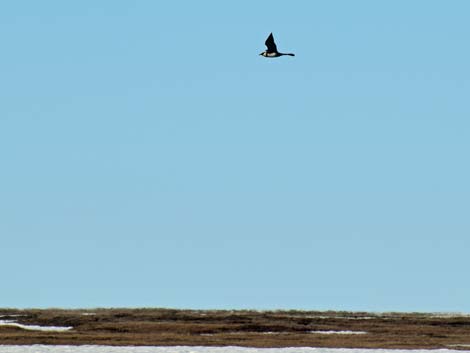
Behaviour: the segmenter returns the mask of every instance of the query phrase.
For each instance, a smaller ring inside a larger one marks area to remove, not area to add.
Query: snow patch
[[[0,314],[0,318],[9,317],[23,317],[28,315],[16,314],[2,314],[1,316]]]
[[[328,331],[324,331],[318,330],[316,331],[310,331],[310,333],[319,334],[335,334],[352,335],[363,334],[367,334],[367,332],[363,331],[347,331],[349,330],[341,331],[334,331],[332,330]]]
[[[0,326],[18,327],[19,328],[27,330],[39,331],[60,332],[71,330],[74,327],[68,327],[50,326],[28,325],[17,323],[16,321],[10,320],[0,320]]]
[[[297,334],[303,334],[307,333],[316,334],[336,334],[351,335],[368,334],[364,331],[332,331],[334,330],[327,331],[317,330],[315,331],[297,331],[299,332],[293,331],[270,331],[256,332],[258,331],[246,332],[237,331],[229,332],[222,332],[225,334],[239,335],[252,334],[276,335]],[[210,333],[201,333],[200,336],[214,336],[214,334]]]
[[[463,318],[470,317],[470,314],[466,313],[456,312],[436,312],[438,313],[434,313],[429,317],[436,318],[458,318],[465,317]]]

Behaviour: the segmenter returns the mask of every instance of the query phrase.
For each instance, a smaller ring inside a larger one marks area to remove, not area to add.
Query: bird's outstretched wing
[[[277,52],[277,47],[274,41],[273,34],[271,33],[266,40],[265,43],[268,52]]]

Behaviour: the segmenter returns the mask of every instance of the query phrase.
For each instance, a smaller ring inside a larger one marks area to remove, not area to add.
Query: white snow
[[[466,313],[456,312],[438,312],[432,314],[431,317],[436,318],[448,318],[465,317],[470,317],[470,314]]]
[[[2,314],[1,316],[0,314],[0,318],[7,317],[23,317],[28,315],[14,314]]]
[[[367,332],[363,331],[334,331],[332,330],[328,331],[317,330],[313,331],[303,331],[299,332],[291,331],[269,331],[259,332],[255,331],[251,332],[242,332],[238,331],[232,332],[224,332],[226,333],[235,335],[254,334],[276,335],[277,334],[294,334],[296,333],[301,334],[305,333],[318,334],[340,334],[345,335],[349,334],[350,335],[367,334]],[[204,336],[212,336],[215,334],[206,333],[202,333],[199,335]]]
[[[368,332],[362,331],[346,331],[348,330],[342,331],[332,331],[334,330],[327,331],[323,331],[320,330],[316,331],[310,331],[310,333],[321,334],[344,334],[342,335],[349,334],[353,334],[351,335],[358,334],[365,334]]]
[[[304,317],[306,318],[319,319],[337,319],[356,320],[368,320],[375,319],[379,318],[382,319],[385,317],[375,316],[337,316],[317,315],[308,315]]]
[[[184,346],[162,347],[123,347],[101,346],[73,346],[33,345],[31,346],[0,346],[0,353],[433,353],[437,352],[442,353],[461,353],[466,351],[461,351],[445,349],[437,350],[401,350],[379,349],[354,349],[332,348],[255,348],[233,347],[192,347]]]
[[[50,326],[28,325],[17,323],[16,321],[10,320],[0,320],[0,326],[7,326],[18,327],[22,329],[28,330],[41,331],[46,331],[59,332],[71,330],[74,327],[68,327]]]

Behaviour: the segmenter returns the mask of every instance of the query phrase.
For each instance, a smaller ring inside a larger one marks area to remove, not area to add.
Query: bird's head
[[[263,52],[258,55],[260,55],[266,57],[267,55],[267,51],[263,51]]]

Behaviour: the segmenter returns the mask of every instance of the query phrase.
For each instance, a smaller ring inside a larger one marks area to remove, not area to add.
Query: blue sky
[[[467,1],[321,1],[98,1],[63,2],[8,1],[0,5],[1,78],[0,91],[0,166],[1,307],[55,307],[138,306],[193,308],[321,309],[391,311],[470,311],[468,279],[470,238],[469,102],[470,60],[468,16],[470,5]],[[259,56],[268,34],[273,31],[279,50],[297,55],[269,60]]]

